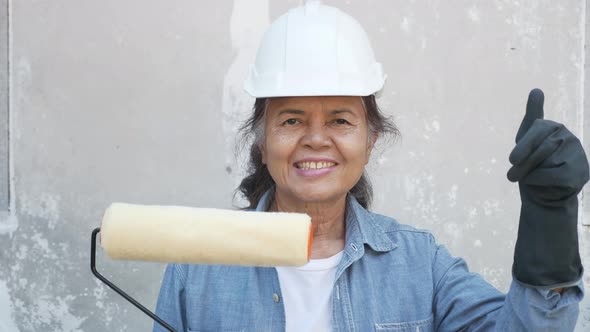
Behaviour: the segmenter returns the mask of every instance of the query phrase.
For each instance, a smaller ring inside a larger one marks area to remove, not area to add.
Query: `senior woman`
[[[242,128],[253,137],[250,153],[250,173],[242,182],[239,190],[250,203],[249,208],[261,211],[303,212],[311,216],[314,234],[311,261],[302,267],[255,267],[170,264],[166,270],[157,306],[157,314],[180,331],[526,331],[573,330],[583,292],[581,281],[582,269],[578,251],[576,227],[578,193],[588,178],[588,163],[579,141],[562,125],[542,119],[543,95],[538,89],[531,92],[525,117],[517,135],[517,145],[509,157],[514,166],[508,173],[509,180],[519,181],[522,203],[521,218],[513,268],[514,282],[505,296],[476,274],[470,273],[462,259],[452,257],[444,247],[437,245],[431,234],[369,211],[372,191],[364,172],[376,140],[388,134],[398,134],[394,124],[380,112],[374,95],[383,87],[385,77],[374,57],[366,35],[356,20],[336,9],[310,0],[302,7],[293,9],[276,20],[265,35],[245,86],[247,92],[256,98],[253,114]],[[157,323],[153,331],[163,330]]]

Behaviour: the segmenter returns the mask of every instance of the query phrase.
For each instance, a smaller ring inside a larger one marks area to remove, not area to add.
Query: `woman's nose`
[[[301,142],[305,147],[315,149],[320,149],[325,148],[331,146],[332,142],[326,127],[322,124],[318,124],[311,125],[307,128],[305,133],[301,140]]]

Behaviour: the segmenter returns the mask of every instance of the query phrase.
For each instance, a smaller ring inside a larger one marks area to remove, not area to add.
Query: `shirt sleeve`
[[[186,323],[184,291],[186,278],[186,266],[175,264],[169,264],[165,271],[161,286],[156,308],[156,314],[163,320],[178,332],[185,331],[186,327]],[[153,332],[167,332],[169,331],[154,320]]]
[[[574,331],[579,311],[579,303],[583,297],[584,291],[581,281],[576,285],[566,289],[560,294],[552,290],[542,290],[525,286],[515,281],[512,282],[508,293],[504,295],[487,282],[478,274],[469,272],[467,265],[463,259],[452,257],[445,247],[435,245],[433,271],[435,283],[435,290],[433,306],[435,328],[440,331]]]

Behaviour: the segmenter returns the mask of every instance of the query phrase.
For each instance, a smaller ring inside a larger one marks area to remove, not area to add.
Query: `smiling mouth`
[[[304,162],[296,163],[295,166],[296,167],[303,170],[316,169],[330,168],[336,165],[336,163],[332,162],[306,162],[308,161]]]

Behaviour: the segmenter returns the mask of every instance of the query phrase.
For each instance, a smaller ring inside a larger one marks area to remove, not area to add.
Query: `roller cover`
[[[311,220],[308,214],[223,210],[223,209],[141,205],[121,203],[113,203],[106,211],[101,224],[101,244],[109,257],[117,259],[203,264],[218,264],[260,266],[299,266],[309,262],[312,240]]]

